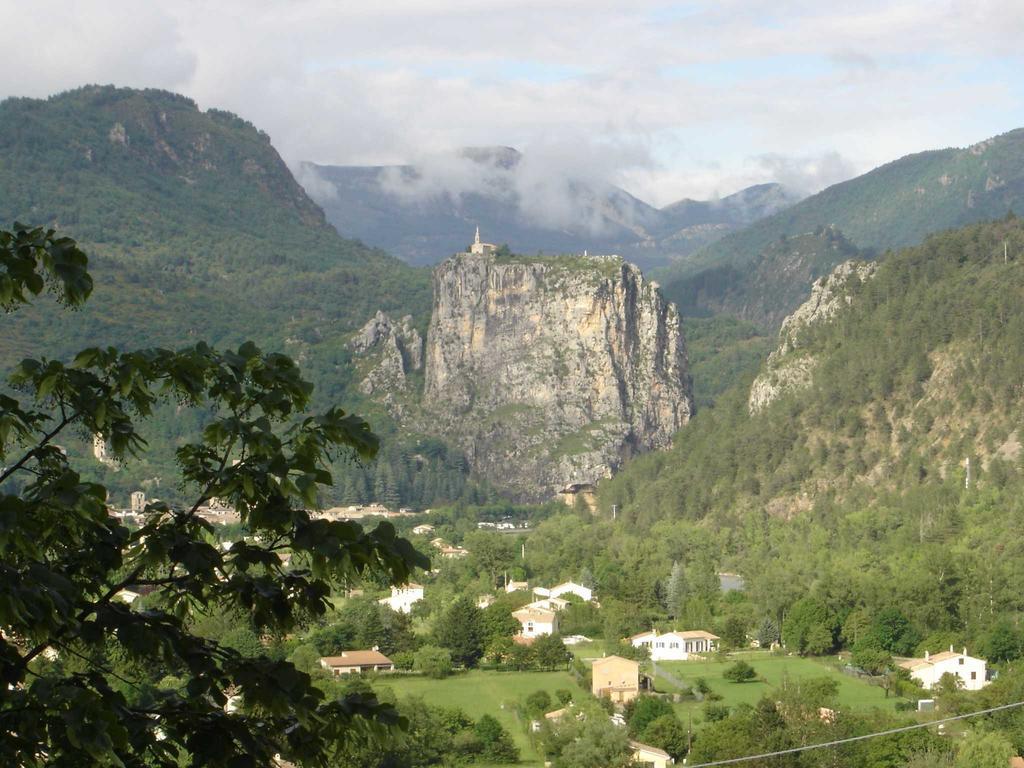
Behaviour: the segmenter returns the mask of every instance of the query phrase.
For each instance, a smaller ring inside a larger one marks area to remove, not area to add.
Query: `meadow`
[[[830,677],[838,682],[837,709],[868,710],[878,708],[892,712],[898,699],[894,696],[886,697],[883,689],[858,678],[844,674],[823,661],[795,656],[776,656],[764,652],[731,655],[728,661],[713,660],[677,662],[659,662],[654,677],[656,690],[673,693],[680,690],[673,680],[691,687],[702,677],[714,692],[722,696],[720,703],[731,707],[741,704],[756,704],[764,695],[787,679],[794,680],[819,677]],[[753,666],[758,675],[757,681],[737,683],[726,680],[722,674],[738,658],[742,658]],[[695,725],[702,720],[703,701],[688,700],[675,704],[677,713],[685,723],[691,716]],[[670,678],[660,674],[668,672]]]
[[[531,742],[526,726],[516,710],[516,705],[536,690],[547,690],[554,701],[556,690],[563,689],[571,691],[575,698],[584,694],[569,672],[503,672],[475,670],[438,680],[424,677],[399,675],[382,677],[373,685],[377,689],[390,688],[399,699],[417,696],[433,704],[459,708],[475,719],[486,713],[494,716],[510,733],[521,753],[521,765],[540,765],[543,761]]]

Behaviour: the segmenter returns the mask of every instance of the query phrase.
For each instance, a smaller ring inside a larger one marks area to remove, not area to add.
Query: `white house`
[[[419,584],[411,582],[400,587],[391,587],[392,595],[387,598],[382,598],[377,602],[388,605],[394,611],[407,614],[411,612],[413,604],[424,598],[424,587]]]
[[[412,530],[413,535],[427,535],[434,532],[435,528],[432,524],[421,524],[416,526]]]
[[[560,597],[566,594],[573,594],[579,597],[586,602],[590,602],[593,598],[593,593],[591,589],[579,584],[572,582],[566,582],[550,588],[550,597]]]
[[[943,674],[950,674],[960,679],[965,690],[979,690],[989,683],[986,677],[986,660],[969,656],[965,647],[961,653],[956,653],[951,645],[949,651],[938,653],[933,655],[926,651],[923,658],[908,659],[899,662],[899,666],[910,671],[911,677],[918,681],[925,690],[931,690],[939,681]]]
[[[673,631],[662,634],[653,629],[630,637],[629,642],[634,647],[644,647],[649,650],[651,661],[686,661],[692,656],[715,652],[718,648],[719,637],[705,631]]]
[[[527,606],[511,613],[522,625],[520,636],[524,638],[533,638],[543,635],[550,635],[558,632],[558,621],[557,614],[553,611],[536,608]]]
[[[485,609],[495,602],[495,597],[491,594],[483,594],[478,597],[476,604],[479,609]]]
[[[526,591],[529,587],[528,582],[524,581],[513,581],[515,580],[506,582],[505,587],[506,593],[512,593],[518,591]]]

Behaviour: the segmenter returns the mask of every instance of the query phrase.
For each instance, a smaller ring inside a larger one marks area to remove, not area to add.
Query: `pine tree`
[[[589,567],[585,566],[581,569],[578,579],[581,585],[592,589],[594,586],[594,576],[592,571]]]
[[[468,597],[463,596],[456,600],[441,616],[435,629],[435,637],[437,644],[448,649],[451,653],[453,661],[466,667],[474,667],[484,653],[484,633],[481,618],[481,612]]]
[[[780,638],[780,632],[776,623],[770,617],[765,617],[759,625],[756,635],[758,641],[761,648],[769,648],[773,644],[779,642]]]
[[[682,615],[688,591],[686,580],[685,571],[682,564],[677,561],[673,563],[670,577],[666,589],[666,607],[669,613],[674,619]]]

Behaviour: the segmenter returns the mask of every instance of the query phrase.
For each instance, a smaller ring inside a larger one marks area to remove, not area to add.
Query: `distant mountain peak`
[[[793,203],[797,199],[777,184],[762,184],[715,201],[684,201],[658,210],[613,184],[541,167],[510,146],[474,146],[424,158],[419,164],[381,167],[313,166],[318,200],[338,231],[386,250],[413,264],[435,264],[464,247],[467,227],[478,224],[519,253],[578,253],[583,251],[616,253],[646,268],[670,262],[735,229]]]
[[[510,169],[516,167],[522,159],[522,154],[514,148],[505,146],[469,146],[457,150],[456,154],[478,163],[506,169]]]

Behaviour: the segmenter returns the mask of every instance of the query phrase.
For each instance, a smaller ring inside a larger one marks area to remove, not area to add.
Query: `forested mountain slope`
[[[379,309],[411,313],[425,328],[430,302],[429,272],[412,268],[378,250],[340,237],[292,176],[265,134],[234,115],[216,110],[200,111],[191,100],[168,92],[90,86],[42,100],[13,98],[0,103],[0,222],[55,226],[61,234],[76,238],[89,255],[96,291],[85,309],[75,313],[54,312],[46,300],[8,318],[0,345],[0,369],[7,370],[24,355],[64,355],[88,345],[177,347],[200,340],[224,347],[250,338],[266,348],[285,351],[299,360],[322,401],[344,402],[383,418],[355,392],[348,336]],[[193,427],[167,416],[148,460],[155,476],[170,465],[175,436]],[[138,480],[120,476],[111,483],[116,488]]]
[[[753,601],[781,614],[797,598],[811,593],[826,602],[839,620],[857,607],[901,606],[920,633],[946,631],[977,638],[1000,616],[1024,609],[1024,545],[1014,532],[1024,523],[1020,441],[1024,396],[1024,225],[1014,218],[934,235],[923,244],[888,256],[872,271],[843,282],[834,313],[801,329],[798,347],[779,351],[811,360],[809,382],[785,392],[751,416],[746,388],[737,388],[697,416],[678,434],[672,450],[634,459],[615,477],[600,484],[600,506],[608,512],[615,503],[622,527],[651,542],[661,541],[670,530],[685,531],[703,541],[723,569],[735,569],[746,577]],[[659,562],[666,567],[673,555],[666,553]]]
[[[959,471],[965,459],[974,456],[976,466],[998,463],[1022,413],[1020,381],[1024,379],[1024,227],[1017,218],[946,232],[882,260],[872,278],[847,284],[851,300],[826,321],[810,325],[802,331],[800,354],[818,359],[810,387],[780,397],[756,415],[747,414],[747,391],[737,388],[721,406],[701,414],[679,433],[673,451],[633,461],[623,474],[606,484],[607,498],[650,518],[733,514],[740,507],[796,512],[801,500],[842,494],[864,479],[895,488]],[[654,482],[636,480],[658,464],[664,470]]]
[[[858,249],[877,252],[919,243],[926,235],[940,230],[1003,216],[1011,209],[1021,209],[1024,198],[1024,129],[1018,129],[965,148],[954,148],[917,153],[898,159],[861,176],[836,185],[723,238],[667,269],[661,280],[670,299],[677,301],[683,314],[698,314],[712,308],[740,314],[743,308],[766,298],[774,300],[784,315],[798,304],[786,295],[773,296],[774,286],[761,287],[757,281],[742,282],[749,265],[771,257],[773,244],[835,226]],[[709,278],[700,273],[732,269],[733,280],[716,280],[717,290],[694,296],[694,284],[708,283]],[[827,269],[845,258],[839,254],[833,262],[816,265]],[[811,280],[804,281],[804,296]],[[787,258],[776,248],[776,257]]]
[[[291,175],[265,134],[226,111],[199,111],[190,99],[164,92],[89,86],[44,100],[10,99],[0,104],[0,221],[53,226],[76,239],[92,254],[98,287],[92,310],[79,314],[72,327],[57,329],[55,317],[45,316],[52,340],[69,349],[87,337],[92,343],[163,342],[199,335],[214,342],[251,335],[261,340],[293,338],[311,344],[340,331],[349,332],[381,305],[425,311],[429,305],[428,277],[377,251],[339,237]],[[2,351],[6,359],[22,350],[26,336],[9,338]]]

